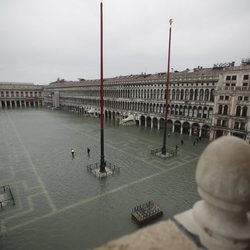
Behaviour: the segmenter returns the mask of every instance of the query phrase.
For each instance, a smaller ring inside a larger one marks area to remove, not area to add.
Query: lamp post
[[[168,105],[169,89],[170,71],[170,60],[171,42],[171,28],[173,20],[171,18],[169,21],[170,26],[169,29],[169,37],[168,52],[168,56],[167,73],[166,83],[165,96],[166,101],[165,108],[165,117],[164,132],[163,143],[162,150],[162,154],[165,155],[166,155],[166,141],[167,125],[168,109]]]

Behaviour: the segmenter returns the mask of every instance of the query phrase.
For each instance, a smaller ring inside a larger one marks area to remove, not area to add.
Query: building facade
[[[17,108],[38,107],[42,107],[43,105],[43,92],[44,86],[31,84],[27,83],[1,83],[0,81],[0,109],[9,108]]]
[[[213,68],[205,69],[199,67],[191,71],[175,72],[171,73],[170,83],[167,126],[169,131],[184,134],[200,136],[210,138],[211,136],[216,86],[219,80],[219,74],[223,72],[223,69]],[[104,93],[105,117],[108,119],[125,118],[132,114],[138,125],[153,128],[160,129],[164,127],[165,95],[166,73],[158,73],[156,74],[146,74],[123,76],[107,79],[104,82],[105,88]],[[99,80],[90,80],[70,81],[58,80],[45,88],[44,93],[44,102],[46,106],[60,108],[69,111],[78,113],[81,115],[90,113],[96,117],[100,116],[99,101],[100,90],[99,85]]]
[[[234,63],[219,65],[215,65],[211,68],[206,68],[198,67],[192,70],[187,70],[180,72],[175,71],[170,73],[170,79],[169,94],[167,127],[169,132],[205,137],[212,140],[223,135],[234,135],[250,141],[250,60],[243,60],[241,66],[234,66]],[[143,73],[136,75],[120,76],[112,78],[108,78],[104,80],[104,96],[105,118],[108,119],[120,120],[124,118],[133,116],[137,125],[147,127],[154,129],[160,129],[164,127],[165,98],[166,80],[166,73],[147,74]],[[39,107],[43,106],[51,108],[56,108],[83,115],[100,116],[100,84],[99,80],[89,80],[81,79],[78,81],[67,81],[59,79],[46,86],[27,84],[0,83],[0,108],[12,108]]]
[[[241,66],[228,68],[227,70],[220,74],[215,94],[214,112],[212,133],[211,134],[212,138],[216,138],[220,136],[229,134],[237,136],[250,141],[250,66],[244,64]]]

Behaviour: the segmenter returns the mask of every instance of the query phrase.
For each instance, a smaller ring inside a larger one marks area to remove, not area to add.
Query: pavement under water
[[[161,147],[163,139],[163,131],[141,127],[126,127],[120,126],[114,121],[105,121],[104,137],[105,141],[105,159],[120,167],[120,174],[100,179],[88,173],[85,166],[100,161],[100,130],[99,119],[95,118],[79,116],[75,114],[42,109],[21,109],[17,110],[0,110],[0,186],[10,184],[17,205],[0,211],[0,249],[8,250],[81,249],[89,249],[100,245],[112,239],[138,230],[138,226],[131,218],[131,210],[136,206],[146,202],[152,200],[162,208],[164,213],[163,220],[192,207],[193,203],[199,199],[195,182],[195,169],[199,156],[209,142],[205,139],[193,146],[194,138],[187,135],[171,134],[167,141],[167,145],[172,147],[179,146],[177,157],[166,159],[157,158],[149,153],[151,149]],[[75,150],[75,157],[71,158],[71,149]],[[87,148],[90,148],[90,156],[88,157]],[[179,142],[184,139],[184,146]]]

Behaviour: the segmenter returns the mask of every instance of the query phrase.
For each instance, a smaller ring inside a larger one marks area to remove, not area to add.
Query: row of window
[[[1,97],[25,97],[23,96],[28,97],[42,97],[42,92],[38,91],[40,92],[34,91],[24,91],[26,92],[22,91],[1,91]]]
[[[226,77],[226,81],[232,81],[230,80],[235,81],[237,80],[237,75],[227,75]],[[249,79],[249,75],[247,74],[245,75],[243,75],[243,80],[248,80]]]
[[[249,100],[249,96],[238,96],[238,101],[248,101]],[[219,96],[219,100],[223,100],[221,101],[225,100],[226,101],[230,99],[230,97],[228,96]]]
[[[248,108],[246,106],[242,107],[241,106],[237,106],[236,109],[236,111],[235,116],[240,117],[246,117],[247,115]],[[228,115],[228,105],[219,105],[218,108],[218,114],[221,115]]]
[[[105,90],[104,92],[104,96],[106,97],[117,98],[124,98],[153,99],[157,99],[164,100],[165,98],[165,89],[136,89],[130,90],[127,89],[123,90]],[[191,90],[187,89],[186,90],[182,89],[173,89],[169,91],[169,93],[170,99],[175,100],[187,100],[191,101],[196,100],[205,101],[209,101],[213,102],[214,100],[214,94],[215,90],[214,89],[208,90],[210,89],[194,89],[196,90],[190,89]],[[74,92],[65,94],[61,93],[60,97],[72,97],[95,96],[99,96],[99,93],[100,94],[98,90],[88,90],[81,94],[81,93]]]

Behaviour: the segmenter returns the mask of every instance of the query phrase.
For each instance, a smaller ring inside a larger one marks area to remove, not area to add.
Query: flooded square
[[[112,121],[105,121],[104,137],[105,141],[105,159],[120,167],[120,174],[99,179],[88,173],[86,166],[100,161],[100,130],[99,119],[58,111],[28,109],[30,110],[0,110],[0,185],[10,185],[15,201],[15,206],[0,211],[0,248],[5,250],[52,249],[86,249],[96,247],[112,239],[138,230],[138,225],[131,220],[131,209],[137,205],[152,200],[161,206],[164,213],[163,220],[192,207],[193,203],[199,199],[194,178],[196,164],[202,151],[209,142],[204,139],[193,147],[193,138],[186,135],[172,134],[167,140],[167,145],[172,147],[179,146],[177,157],[162,159],[151,155],[149,151],[162,145],[163,131],[141,127],[123,127]],[[75,157],[71,157],[71,149],[74,149]],[[88,157],[87,148],[91,149]],[[181,139],[185,141],[181,146]]]

